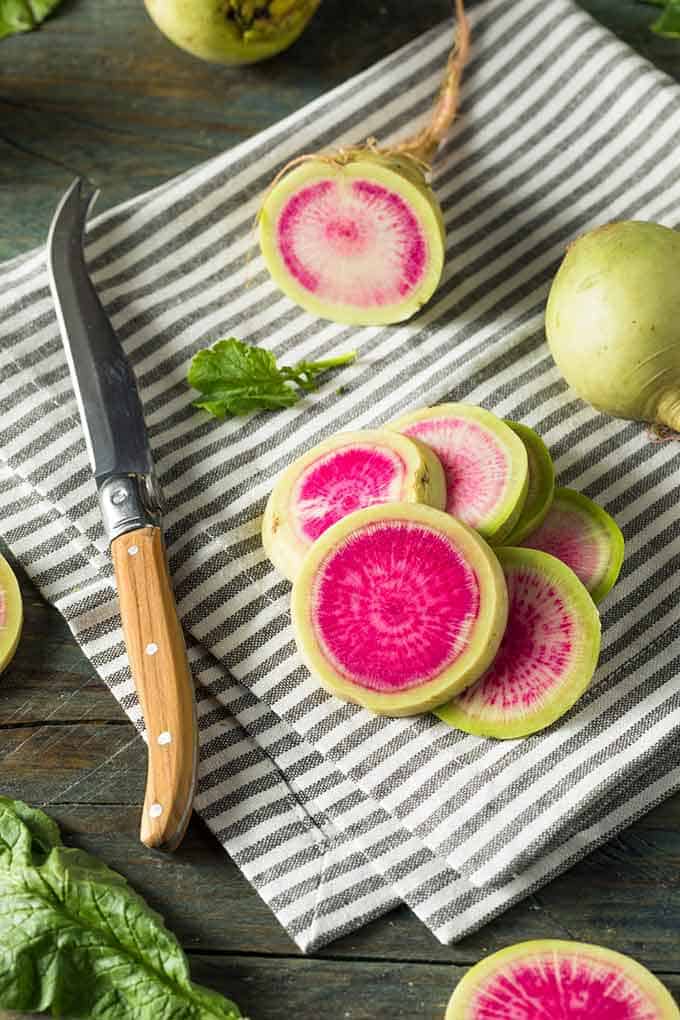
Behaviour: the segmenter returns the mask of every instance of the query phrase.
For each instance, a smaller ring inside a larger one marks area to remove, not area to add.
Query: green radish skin
[[[438,285],[444,265],[445,235],[441,209],[418,163],[407,156],[383,155],[367,147],[327,156],[306,159],[281,177],[268,192],[260,212],[258,225],[261,250],[273,280],[292,301],[318,317],[352,325],[378,325],[399,322],[412,317],[429,299]]]
[[[566,940],[536,940],[516,944],[488,956],[469,970],[457,985],[449,1002],[445,1020],[680,1020],[680,1010],[667,989],[650,971],[632,958],[603,947]]]
[[[311,546],[293,583],[291,613],[297,646],[314,679],[337,697],[386,716],[406,716],[427,712],[475,681],[492,661],[507,623],[507,592],[502,570],[493,552],[474,531],[442,512],[421,504],[392,503],[356,511],[329,527]]]
[[[507,628],[496,657],[483,677],[436,713],[450,726],[474,735],[502,739],[514,739],[531,735],[553,724],[572,707],[588,687],[596,669],[600,647],[600,618],[592,599],[574,573],[558,559],[543,552],[520,548],[504,548],[495,550],[506,578],[509,603]]]
[[[507,424],[523,442],[527,452],[529,476],[527,496],[519,517],[512,530],[504,539],[504,545],[517,546],[543,522],[552,504],[555,486],[555,469],[548,449],[538,433],[526,425],[506,420]]]
[[[602,508],[583,494],[568,488],[556,488],[552,505],[543,523],[522,542],[523,547],[541,550],[559,558],[573,570],[587,589],[595,603],[601,602],[617,581],[624,560],[624,538],[614,519]]]
[[[161,32],[178,47],[205,61],[229,65],[245,65],[268,59],[287,48],[299,37],[319,5],[320,0],[263,0],[257,4],[250,0],[224,0],[220,3],[210,0],[144,0],[147,12]]]
[[[652,223],[637,221],[613,222],[585,234],[570,245],[551,287],[546,310],[546,335],[556,365],[572,389],[595,408],[616,417],[651,422],[680,432],[680,232]]]
[[[8,666],[14,656],[20,639],[23,622],[23,607],[20,589],[15,575],[6,559],[0,555],[0,673]]]

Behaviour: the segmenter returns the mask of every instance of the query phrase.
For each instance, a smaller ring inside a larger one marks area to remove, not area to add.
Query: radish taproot
[[[624,556],[624,539],[619,527],[610,515],[586,496],[570,488],[557,488],[552,505],[543,523],[521,543],[525,547],[544,551],[560,559],[572,569],[590,593],[596,603],[600,602],[609,592],[619,576]]]
[[[21,594],[17,580],[12,569],[6,559],[0,555],[0,673],[8,666],[14,655],[20,638],[23,622],[23,608]]]
[[[494,545],[502,543],[518,521],[528,493],[528,457],[525,445],[509,426],[485,409],[462,403],[450,403],[414,411],[390,423],[388,427],[424,443],[433,450],[443,465],[447,483],[447,512],[474,529]]]
[[[599,946],[563,940],[536,940],[510,946],[487,957],[471,968],[459,982],[449,1002],[445,1020],[586,1020],[680,1020],[680,1010],[663,984],[648,970],[630,957]]]
[[[339,434],[315,446],[292,463],[278,478],[265,508],[262,527],[263,546],[272,563],[290,580],[294,579],[311,544],[330,526],[349,513],[372,505],[395,501],[425,503],[443,510],[446,500],[446,488],[443,470],[436,456],[426,447],[401,435],[384,430],[368,430]]]
[[[519,436],[526,448],[528,459],[528,489],[525,503],[511,533],[505,537],[504,544],[511,546],[519,545],[523,540],[542,523],[549,510],[553,500],[555,484],[555,470],[549,451],[540,436],[530,427],[520,423],[506,420],[506,424]]]
[[[680,232],[654,223],[628,221],[609,223],[584,235],[570,245],[552,284],[546,308],[546,334],[555,362],[569,385],[596,409],[617,417],[646,421],[680,432]]]
[[[323,318],[356,325],[388,324],[408,319],[430,299],[440,280],[444,262],[445,232],[440,206],[427,180],[431,161],[456,115],[461,74],[469,51],[469,30],[462,0],[455,0],[457,19],[456,42],[448,60],[440,95],[427,125],[414,136],[394,145],[381,146],[374,140],[334,152],[299,156],[282,169],[268,190],[258,215],[260,247],[270,274],[281,290],[301,307]]]
[[[573,572],[561,561],[545,553],[521,548],[503,548],[496,551],[505,576],[509,601],[507,626],[496,658],[480,679],[436,713],[449,725],[475,735],[509,739],[526,736],[549,726],[571,708],[590,684],[598,661],[600,645],[600,618],[591,597]]]
[[[270,58],[287,48],[299,37],[319,5],[320,0],[223,0],[144,0],[147,12],[161,32],[175,45],[204,60],[227,65],[240,65],[253,63]]]
[[[313,676],[335,695],[384,715],[401,716],[425,712],[446,702],[480,676],[494,658],[507,623],[507,592],[502,570],[493,552],[475,532],[441,511],[419,504],[392,503],[351,513],[325,531],[310,548],[293,585],[291,612],[298,648]]]

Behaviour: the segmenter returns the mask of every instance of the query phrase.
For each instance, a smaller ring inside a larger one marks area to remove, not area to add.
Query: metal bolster
[[[149,526],[161,526],[161,499],[158,484],[152,475],[127,474],[109,476],[99,485],[99,497],[105,530],[110,543],[121,535],[133,530]]]

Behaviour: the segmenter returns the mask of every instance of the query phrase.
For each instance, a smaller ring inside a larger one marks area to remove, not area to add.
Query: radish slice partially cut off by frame
[[[364,325],[394,323],[411,317],[432,295],[440,279],[444,262],[444,228],[440,209],[419,168],[412,160],[382,156],[363,150],[346,160],[310,159],[285,174],[269,191],[259,215],[259,237],[263,256],[274,281],[288,297],[312,314],[339,322]]]
[[[600,618],[591,597],[573,572],[559,560],[545,553],[521,548],[503,548],[496,551],[505,575],[509,599],[508,622],[498,653],[489,668],[479,680],[436,714],[449,725],[475,735],[508,739],[526,736],[549,726],[571,708],[590,684],[598,661],[600,646]]]
[[[557,488],[555,492],[553,503],[543,523],[520,544],[524,547],[542,550],[560,559],[573,570],[588,590],[596,603],[600,602],[609,592],[618,578],[624,558],[624,539],[619,527],[609,514],[583,494],[567,488]]]
[[[23,607],[20,589],[15,575],[6,559],[0,555],[0,673],[4,670],[10,663],[16,651],[20,637],[23,623]]]
[[[680,1020],[680,1010],[666,988],[650,971],[633,959],[617,952],[598,946],[562,940],[539,940],[521,943],[492,954],[470,969],[458,984],[449,1002],[445,1020]]]
[[[292,587],[292,619],[299,650],[311,672],[331,693],[382,714],[400,716],[422,713],[445,702],[484,673],[498,648],[507,621],[507,594],[502,571],[492,550],[470,529],[443,512],[422,505],[393,503],[352,513],[327,530],[312,546]]]
[[[294,579],[311,544],[330,526],[353,511],[388,502],[425,503],[443,510],[446,499],[446,486],[442,467],[433,452],[416,441],[386,430],[368,430],[339,434],[315,446],[291,464],[278,479],[266,505],[262,528],[263,546],[271,561],[290,580]]]
[[[506,420],[506,424],[518,435],[525,445],[528,457],[528,488],[526,500],[519,517],[510,534],[505,537],[504,543],[509,546],[517,546],[543,522],[553,501],[555,485],[555,469],[548,449],[539,435],[531,428],[521,423]]]
[[[528,455],[524,443],[507,424],[485,409],[462,403],[451,403],[418,410],[389,423],[388,427],[426,444],[434,451],[444,467],[447,483],[447,512],[474,529],[494,545],[502,543],[506,535],[510,533],[521,513],[528,492]]]

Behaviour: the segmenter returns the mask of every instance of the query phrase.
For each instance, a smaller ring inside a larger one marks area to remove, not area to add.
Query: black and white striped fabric
[[[201,768],[197,809],[299,945],[309,951],[404,901],[443,942],[460,938],[559,872],[680,786],[680,624],[677,611],[680,561],[680,447],[651,441],[644,427],[599,416],[566,390],[545,347],[541,317],[549,283],[567,242],[592,224],[634,217],[680,226],[680,89],[566,0],[483,0],[471,9],[474,46],[459,119],[434,173],[448,230],[445,278],[431,303],[415,321],[397,327],[354,329],[316,320],[279,295],[253,251],[252,221],[262,192],[280,166],[295,155],[376,135],[383,141],[413,129],[430,107],[452,34],[446,24],[259,136],[162,187],[98,218],[89,230],[87,254],[97,287],[136,371],[167,504],[166,525],[174,583],[199,693]],[[622,578],[603,606],[604,641],[596,683],[560,725],[524,741],[493,742],[455,732],[432,716],[390,721],[341,703],[320,690],[295,652],[288,610],[289,586],[270,567],[259,544],[259,518],[275,475],[305,448],[341,429],[373,427],[410,408],[446,399],[471,401],[535,427],[552,449],[561,484],[575,486],[606,506],[623,528],[628,547]],[[76,407],[49,294],[42,249],[0,267],[1,524],[5,538],[45,594],[63,613],[81,645],[130,717],[142,728],[122,642],[111,570]],[[360,360],[310,400],[286,411],[218,422],[193,409],[184,374],[195,351],[228,334],[267,346],[284,359],[319,358],[357,347]]]

